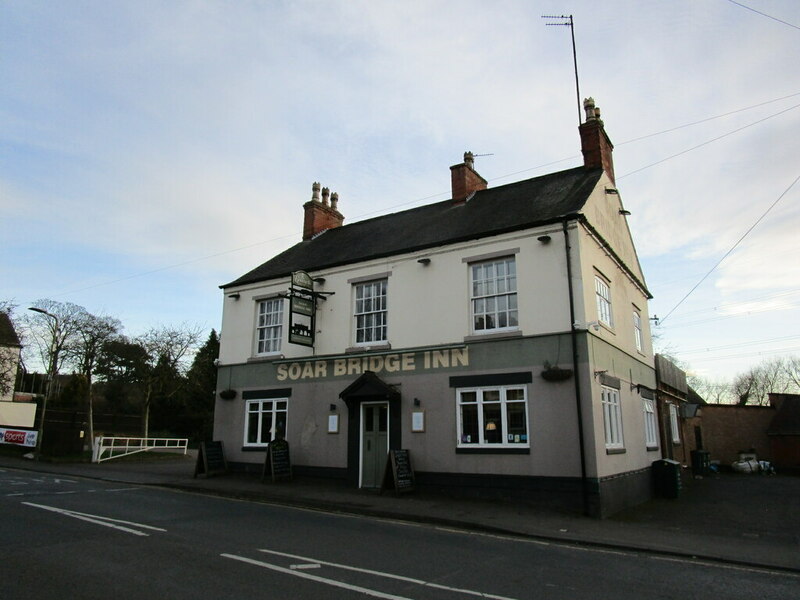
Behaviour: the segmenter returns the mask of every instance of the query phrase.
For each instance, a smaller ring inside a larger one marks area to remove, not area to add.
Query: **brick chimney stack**
[[[613,161],[613,145],[604,129],[604,124],[600,117],[600,109],[596,107],[594,99],[590,97],[584,100],[584,109],[586,113],[586,121],[579,128],[581,139],[582,151],[584,158],[584,167],[589,168],[602,167],[613,183],[615,179]]]
[[[474,156],[472,152],[464,152],[464,162],[450,167],[451,173],[451,180],[452,198],[454,202],[463,202],[473,193],[487,188],[487,181],[474,170]]]
[[[304,219],[303,240],[307,240],[326,230],[338,227],[343,224],[344,217],[338,210],[338,195],[335,191],[332,195],[328,187],[321,188],[320,183],[314,182],[312,186],[312,199],[304,204]],[[322,196],[320,200],[320,190]]]

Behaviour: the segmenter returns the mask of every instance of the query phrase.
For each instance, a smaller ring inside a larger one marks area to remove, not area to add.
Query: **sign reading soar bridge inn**
[[[433,370],[444,368],[469,367],[469,347],[410,352],[378,354],[344,358],[318,359],[277,362],[277,381],[292,381],[358,375],[370,370],[376,374]]]

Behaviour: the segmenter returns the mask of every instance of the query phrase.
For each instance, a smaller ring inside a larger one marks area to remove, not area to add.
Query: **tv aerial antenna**
[[[546,23],[547,26],[565,26],[570,28],[572,44],[574,69],[576,90],[578,117],[579,127],[582,123],[581,100],[580,96],[576,48],[574,30],[574,23],[572,15],[542,15],[541,18],[551,21]],[[562,22],[554,22],[557,20]]]

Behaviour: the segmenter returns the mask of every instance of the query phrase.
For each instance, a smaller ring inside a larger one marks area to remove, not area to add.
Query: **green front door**
[[[383,473],[388,452],[388,403],[364,403],[361,407],[361,488],[377,488],[381,486]]]

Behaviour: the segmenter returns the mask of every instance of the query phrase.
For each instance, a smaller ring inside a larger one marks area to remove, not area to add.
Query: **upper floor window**
[[[607,449],[620,449],[624,447],[623,441],[622,418],[619,390],[606,386],[602,386],[601,390],[604,425],[605,445]]]
[[[281,348],[283,316],[283,298],[271,298],[258,302],[257,331],[257,355],[280,352]]]
[[[366,344],[387,341],[387,289],[388,285],[387,278],[375,281],[355,284],[355,307],[354,311],[355,321],[355,344]]]
[[[595,276],[595,284],[598,320],[608,327],[613,327],[613,323],[611,305],[611,297],[609,285],[605,280],[598,276]]]
[[[503,447],[520,448],[529,446],[526,390],[525,386],[500,386],[502,387],[462,389],[457,390],[458,429],[459,433],[458,446],[463,448],[486,447],[494,448]]]
[[[635,345],[636,349],[641,352],[643,348],[642,341],[642,328],[641,317],[638,311],[633,311],[633,322]]]
[[[473,327],[475,333],[518,328],[517,281],[516,276],[515,257],[505,258],[470,265],[471,273],[471,296]]]

